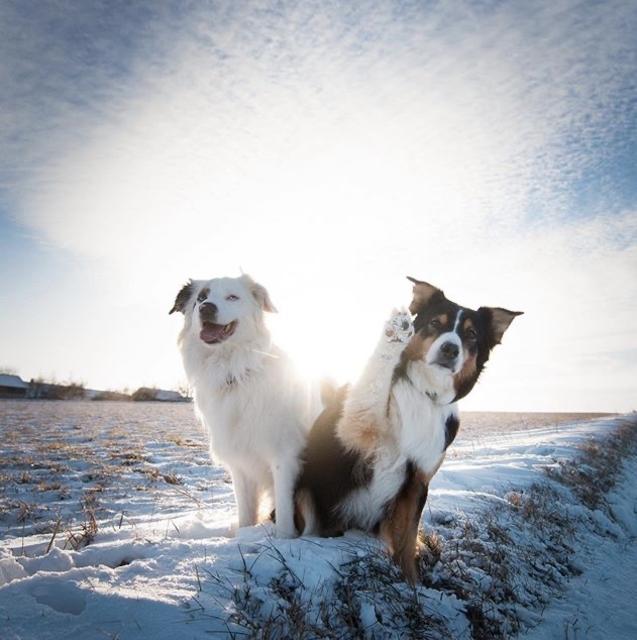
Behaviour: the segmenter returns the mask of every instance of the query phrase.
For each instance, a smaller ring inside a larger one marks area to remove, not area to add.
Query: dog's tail
[[[339,386],[333,379],[327,378],[320,381],[320,392],[321,402],[324,409],[332,406],[336,404],[342,404],[346,396],[349,389],[349,384]]]
[[[295,500],[295,509],[294,518],[295,526],[299,535],[319,535],[318,522],[316,517],[314,503],[309,490],[305,489],[300,489],[296,491]]]

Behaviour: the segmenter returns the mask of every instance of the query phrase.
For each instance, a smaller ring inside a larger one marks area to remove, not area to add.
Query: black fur
[[[467,342],[464,334],[464,330],[458,331],[464,345],[468,346],[470,355],[476,353],[476,374],[471,378],[466,378],[456,389],[457,393],[454,402],[466,396],[473,389],[489,358],[491,351],[500,341],[494,336],[493,313],[491,309],[487,307],[481,307],[476,311],[469,309],[464,309],[463,314],[463,319],[470,318],[477,333],[477,337],[472,342]],[[520,312],[512,312],[517,316]]]
[[[185,308],[189,301],[192,295],[193,291],[193,286],[192,282],[189,282],[185,285],[184,285],[177,295],[174,304],[172,308],[168,313],[171,314],[177,311],[184,313]]]
[[[348,387],[341,387],[331,398],[330,402],[316,420],[309,435],[307,445],[302,458],[302,467],[295,490],[307,490],[311,495],[318,520],[320,524],[320,535],[329,536],[342,534],[342,521],[335,512],[335,508],[354,490],[369,483],[373,472],[372,465],[359,454],[345,449],[336,435],[336,426],[342,414],[344,402]]]
[[[452,414],[447,417],[445,424],[445,451],[454,440],[457,434],[460,422],[456,416]]]

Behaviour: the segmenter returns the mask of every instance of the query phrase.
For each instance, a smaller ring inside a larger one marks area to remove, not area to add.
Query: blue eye
[[[228,301],[234,301],[239,300],[239,297],[233,294],[231,294],[226,297],[227,302]]]
[[[197,300],[197,301],[201,303],[207,299],[207,293],[204,291],[203,291],[198,295]]]

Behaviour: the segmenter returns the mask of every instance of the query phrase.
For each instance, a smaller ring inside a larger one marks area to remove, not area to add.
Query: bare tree
[[[18,375],[17,370],[14,368],[9,366],[1,365],[0,366],[0,374],[11,375]]]

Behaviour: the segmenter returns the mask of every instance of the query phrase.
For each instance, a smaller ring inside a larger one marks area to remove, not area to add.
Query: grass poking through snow
[[[612,434],[582,446],[577,457],[548,468],[548,480],[523,489],[511,489],[500,498],[485,498],[484,509],[471,515],[458,513],[427,526],[420,534],[419,584],[413,589],[406,584],[386,553],[373,545],[352,546],[344,552],[345,560],[334,568],[335,580],[308,590],[281,555],[279,572],[266,585],[257,580],[245,562],[240,581],[227,586],[234,608],[226,620],[231,637],[260,639],[307,638],[409,638],[497,640],[515,637],[522,630],[536,624],[551,598],[564,589],[569,579],[582,571],[573,561],[582,524],[589,529],[598,526],[592,510],[604,507],[604,493],[612,488],[622,470],[622,458],[637,453],[637,431],[633,421],[626,421]]]

